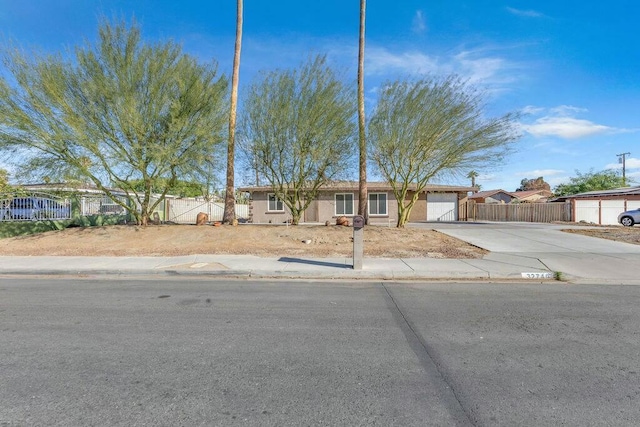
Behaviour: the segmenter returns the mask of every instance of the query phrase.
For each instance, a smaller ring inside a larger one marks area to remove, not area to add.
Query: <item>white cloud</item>
[[[415,34],[416,33],[420,34],[425,32],[427,28],[423,12],[421,10],[417,10],[415,15],[413,19],[412,26],[412,30]]]
[[[365,72],[369,75],[390,75],[397,74],[414,75],[436,74],[441,75],[456,74],[473,84],[480,84],[490,87],[492,91],[502,90],[505,86],[517,80],[517,73],[512,72],[519,66],[501,57],[493,55],[488,55],[483,51],[462,51],[448,58],[441,58],[429,55],[416,51],[394,52],[386,48],[373,46],[369,48],[366,57]]]
[[[511,13],[518,16],[527,17],[531,17],[535,18],[544,17],[544,14],[540,12],[533,10],[526,10],[518,9],[510,7],[506,7],[506,10]]]
[[[630,129],[616,128],[596,123],[589,120],[574,117],[579,113],[587,112],[588,110],[583,108],[567,105],[561,105],[559,106],[547,109],[531,106],[524,107],[522,112],[531,115],[545,115],[536,119],[533,123],[520,123],[520,128],[524,131],[536,137],[557,137],[567,139],[574,139],[592,136],[602,134],[612,134],[639,131],[636,129]]]
[[[525,107],[521,109],[521,113],[527,115],[535,115],[540,113],[546,110],[542,107],[529,106],[525,106]]]
[[[419,52],[415,52],[393,53],[385,48],[375,47],[370,47],[365,56],[366,65],[365,66],[365,72],[373,75],[390,74],[396,72],[400,72],[406,74],[425,74],[438,72],[444,67],[439,64],[437,59]]]
[[[485,181],[489,182],[496,181],[499,179],[503,178],[503,177],[498,175],[492,174],[479,174],[479,175],[476,180],[477,181]]]
[[[577,113],[587,112],[588,110],[584,108],[577,107],[568,105],[561,105],[556,107],[548,109],[552,114],[560,116],[571,116]]]
[[[536,137],[551,136],[555,136],[568,139],[573,139],[600,134],[613,131],[615,129],[610,127],[596,124],[587,120],[577,119],[570,117],[556,117],[549,116],[538,119],[532,125],[521,125],[524,130]]]
[[[567,172],[563,170],[549,169],[545,169],[543,170],[535,170],[523,172],[519,172],[515,174],[518,176],[527,177],[531,177],[533,176],[538,177],[542,176],[544,177],[561,175],[566,173]]]
[[[625,163],[625,168],[628,169],[640,169],[640,159],[636,158],[626,158]],[[605,169],[622,169],[622,164],[620,163],[610,163],[605,166]]]
[[[464,51],[454,57],[458,69],[460,74],[467,77],[471,83],[485,82],[490,82],[500,79],[503,83],[507,81],[513,81],[513,77],[501,73],[511,67],[504,58],[496,57],[478,57],[476,52]]]

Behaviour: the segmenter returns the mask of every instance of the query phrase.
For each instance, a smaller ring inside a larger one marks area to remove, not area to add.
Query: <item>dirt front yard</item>
[[[635,244],[640,244],[640,227],[623,227],[618,227],[587,228],[581,229],[567,229],[562,231],[594,237],[601,238]]]
[[[242,254],[269,257],[297,255],[325,257],[351,256],[353,248],[353,228],[340,226],[298,226],[242,224],[238,226],[152,225],[144,227],[122,225],[100,227],[72,228],[33,235],[1,239],[0,255],[67,256],[171,256],[195,254]],[[459,240],[429,229],[408,228],[404,229],[371,226],[364,228],[364,245],[365,255],[371,257],[481,258],[486,251]]]

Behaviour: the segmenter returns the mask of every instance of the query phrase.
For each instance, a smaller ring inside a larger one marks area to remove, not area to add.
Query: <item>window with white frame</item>
[[[268,194],[268,209],[266,209],[270,212],[280,212],[284,211],[284,206],[282,200],[278,199],[275,194],[271,193],[272,194]]]
[[[353,194],[349,193],[343,194],[335,194],[335,211],[336,215],[353,215],[354,211],[354,199]]]
[[[369,193],[368,196],[368,211],[369,215],[388,215],[387,206],[387,193]]]

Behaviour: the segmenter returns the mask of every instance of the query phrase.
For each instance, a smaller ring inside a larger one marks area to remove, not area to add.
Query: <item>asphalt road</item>
[[[0,278],[0,426],[29,425],[379,425],[383,426],[468,425],[486,426],[541,425],[640,425],[640,287],[549,284],[300,282],[109,280],[32,280]]]

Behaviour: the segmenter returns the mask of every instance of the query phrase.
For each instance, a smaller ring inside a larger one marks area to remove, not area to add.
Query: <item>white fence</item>
[[[21,195],[6,194],[0,195],[0,221],[30,221],[70,219],[72,214],[70,200],[45,193],[19,194]]]
[[[105,195],[84,195],[79,198],[79,208],[81,216],[86,216],[102,214],[102,215],[107,214],[107,215],[114,214],[125,214],[125,209],[120,205],[116,203],[110,198]],[[123,196],[116,196],[116,198],[126,205],[128,200]]]
[[[200,199],[167,199],[161,205],[164,212],[165,221],[184,224],[195,224],[198,213],[203,212],[207,214],[210,221],[222,221],[224,212],[224,203],[218,202],[208,201]],[[235,211],[237,219],[247,219],[249,216],[249,205],[243,204],[236,204]]]
[[[47,219],[71,219],[76,208],[72,208],[70,199],[42,193],[31,193],[18,196],[10,194],[0,195],[0,221],[33,221]],[[159,204],[155,210],[162,221],[184,224],[195,224],[198,213],[203,212],[207,214],[210,221],[222,221],[224,212],[224,203],[192,198],[175,199],[169,198]],[[86,194],[77,196],[78,207],[75,214],[81,216],[104,215],[126,215],[126,209],[104,194]],[[249,204],[236,204],[236,217],[240,220],[249,219]],[[114,196],[126,206],[129,202],[125,196]]]

